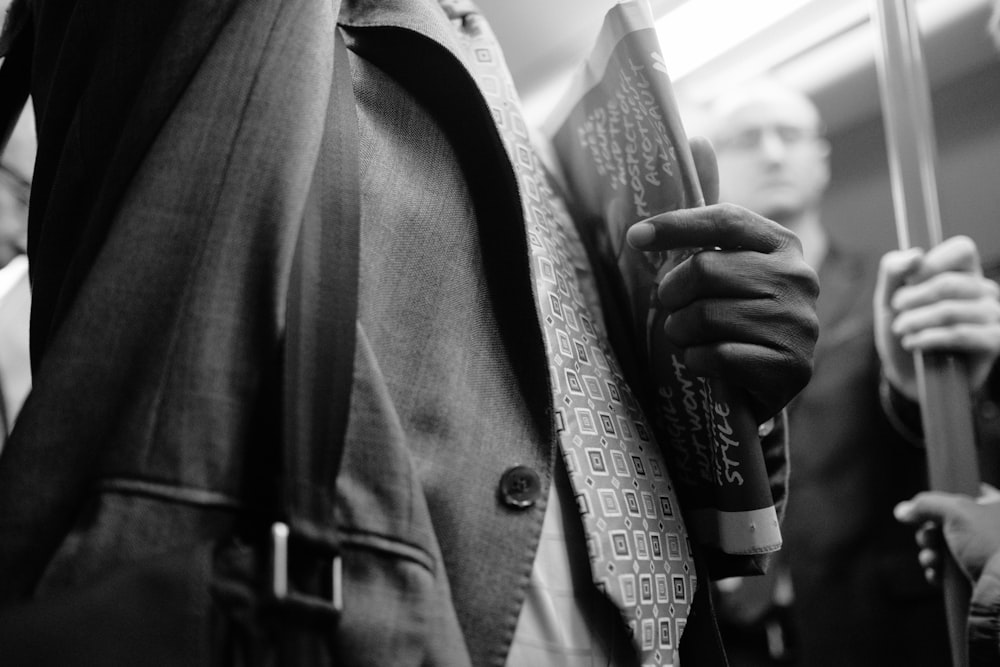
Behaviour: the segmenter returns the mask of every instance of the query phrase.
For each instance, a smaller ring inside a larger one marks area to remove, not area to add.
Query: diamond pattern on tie
[[[643,665],[678,665],[677,650],[697,582],[688,537],[677,509],[676,497],[661,454],[639,406],[625,382],[605,337],[582,298],[566,231],[571,223],[564,207],[549,186],[530,141],[514,85],[488,24],[468,0],[444,0],[440,3],[459,30],[473,72],[496,123],[520,184],[539,314],[542,319],[554,393],[555,417],[563,455],[585,529],[594,582],[618,607],[631,632]]]

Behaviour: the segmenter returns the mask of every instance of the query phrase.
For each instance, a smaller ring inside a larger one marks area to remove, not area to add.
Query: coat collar
[[[345,27],[350,49],[373,64],[395,80],[434,117],[449,138],[468,183],[476,208],[476,219],[483,248],[490,249],[481,255],[499,321],[508,323],[502,328],[523,364],[520,373],[524,395],[535,410],[536,426],[552,442],[551,396],[548,381],[548,365],[532,292],[521,194],[515,173],[489,108],[466,61],[458,32],[436,0],[344,0],[338,22]]]
[[[341,10],[339,22],[343,25],[357,28],[376,27],[405,29],[419,34],[444,47],[460,62],[465,63],[456,31],[437,0],[344,0]]]

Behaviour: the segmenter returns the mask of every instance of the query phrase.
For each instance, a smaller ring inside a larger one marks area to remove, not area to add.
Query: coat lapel
[[[396,28],[408,30],[422,36],[444,48],[458,60],[462,60],[461,51],[455,31],[437,0],[345,0],[341,9],[340,20],[341,24],[358,28]]]
[[[535,411],[536,427],[553,439],[545,350],[532,290],[528,247],[519,188],[513,169],[488,106],[463,59],[456,32],[436,0],[348,0],[341,6],[340,23],[348,27],[348,45],[355,53],[381,68],[401,84],[437,121],[454,148],[476,207],[475,220],[482,240],[484,268],[498,320],[502,325],[511,357],[518,360],[522,390]]]

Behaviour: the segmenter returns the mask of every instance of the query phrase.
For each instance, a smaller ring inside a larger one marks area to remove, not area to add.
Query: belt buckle
[[[270,534],[270,595],[277,604],[306,612],[338,617],[343,609],[343,597],[342,560],[336,545],[330,541],[319,539],[294,530],[286,523],[278,521],[272,524]],[[329,559],[328,570],[329,577],[328,590],[315,594],[294,589],[289,570],[292,558],[302,558],[302,552],[314,551],[315,558]]]

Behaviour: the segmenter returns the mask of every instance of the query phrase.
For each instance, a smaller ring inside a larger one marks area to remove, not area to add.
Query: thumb
[[[905,285],[909,276],[917,270],[924,253],[920,248],[912,248],[905,250],[896,250],[885,253],[880,261],[875,293],[875,306],[891,312],[891,301],[896,290]]]
[[[929,521],[942,524],[959,513],[958,506],[963,496],[941,492],[921,492],[910,500],[898,503],[894,509],[894,515],[897,520],[906,524],[917,524]]]
[[[709,141],[705,137],[695,136],[690,139],[690,146],[706,206],[718,203],[719,193],[719,175],[718,166],[714,149]]]
[[[913,356],[911,352],[903,349],[899,338],[891,329],[897,314],[892,306],[893,297],[898,289],[906,284],[907,278],[918,266],[923,253],[919,248],[913,248],[906,250],[890,251],[883,256],[879,264],[878,274],[872,302],[874,317],[874,341],[885,376],[897,389],[914,400],[917,394]]]
[[[980,484],[980,496],[975,500],[980,504],[984,504],[1000,502],[1000,490],[990,484],[984,482]]]

